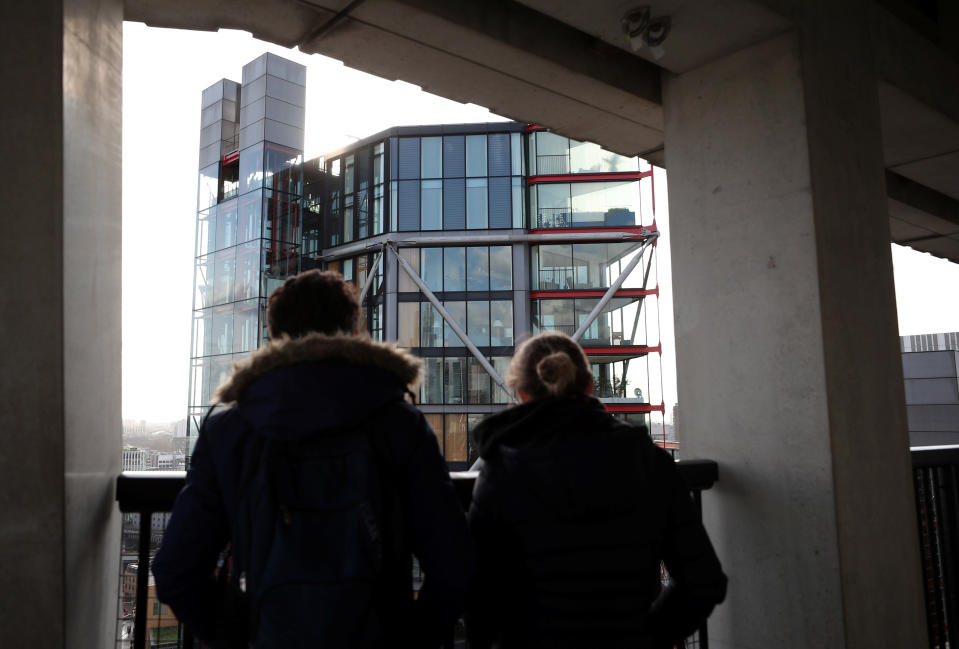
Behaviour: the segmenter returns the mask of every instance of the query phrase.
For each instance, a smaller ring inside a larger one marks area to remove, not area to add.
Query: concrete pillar
[[[704,498],[705,520],[730,578],[729,597],[709,621],[711,647],[925,647],[926,637],[886,210],[876,82],[863,7],[830,7],[828,2],[809,2],[799,17],[799,29],[664,81],[664,96],[679,401],[683,414],[683,456],[716,458],[721,480]]]
[[[0,125],[4,146],[0,172],[6,183],[4,235],[0,240],[4,271],[0,279],[0,319],[5,347],[0,373],[0,550],[4,566],[0,574],[0,630],[4,646],[107,647],[115,641],[120,529],[112,485],[120,467],[121,233],[121,75],[123,3],[118,0],[34,1],[14,0],[0,4],[0,47],[4,64],[0,69]]]

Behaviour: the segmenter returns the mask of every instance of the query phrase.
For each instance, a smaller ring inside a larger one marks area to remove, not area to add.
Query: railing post
[[[133,649],[146,649],[146,622],[149,586],[150,550],[152,512],[146,511],[141,511],[139,525],[137,582],[136,593],[136,603],[134,621],[134,640]]]

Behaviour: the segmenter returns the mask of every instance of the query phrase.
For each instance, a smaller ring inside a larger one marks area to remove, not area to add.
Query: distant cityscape
[[[186,436],[187,422],[185,418],[171,422],[152,422],[144,420],[130,419],[123,419],[122,450],[122,467],[124,471],[177,470],[186,470],[191,449],[191,439]]]

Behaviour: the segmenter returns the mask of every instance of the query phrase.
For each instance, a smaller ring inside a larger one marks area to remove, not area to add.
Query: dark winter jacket
[[[472,648],[497,646],[505,648],[663,647],[692,633],[724,597],[727,580],[671,457],[652,443],[645,428],[626,425],[607,413],[597,399],[583,398],[540,398],[484,419],[473,433],[483,461],[469,514],[470,529],[477,546],[478,567],[466,619]],[[667,566],[673,584],[663,592],[661,587],[660,561]]]
[[[435,436],[420,411],[402,400],[406,389],[418,383],[422,362],[388,344],[372,342],[368,337],[312,335],[270,342],[236,365],[232,378],[218,390],[217,399],[232,406],[209,417],[196,443],[185,487],[178,496],[162,545],[153,563],[157,595],[206,645],[215,646],[215,584],[213,574],[218,555],[231,537],[239,495],[241,466],[260,446],[259,436],[287,440],[298,439],[330,429],[358,426],[372,415],[375,428],[384,431],[385,450],[406,523],[407,543],[427,576],[416,602],[412,596],[410,570],[406,569],[403,601],[396,601],[391,609],[404,612],[408,629],[416,628],[423,646],[439,646],[440,637],[462,611],[475,562],[463,512],[457,500]],[[403,630],[396,627],[392,646],[404,646]]]

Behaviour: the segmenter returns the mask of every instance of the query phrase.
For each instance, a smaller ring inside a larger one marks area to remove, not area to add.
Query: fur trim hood
[[[398,348],[393,344],[374,341],[367,336],[343,334],[329,335],[317,332],[294,338],[284,337],[271,341],[252,353],[247,359],[234,363],[233,375],[216,390],[215,401],[227,404],[236,403],[247,388],[257,380],[272,370],[305,362],[330,361],[342,361],[353,365],[379,368],[396,376],[407,388],[415,393],[422,376],[422,361],[407,351]]]

